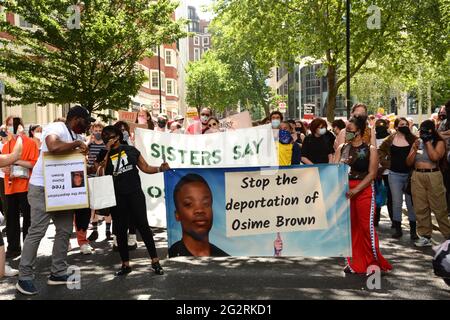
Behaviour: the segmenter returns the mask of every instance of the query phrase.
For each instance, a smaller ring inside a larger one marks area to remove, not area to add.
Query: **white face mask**
[[[325,135],[327,130],[325,129],[327,128],[323,128],[319,129],[319,134],[321,135]]]
[[[41,132],[36,132],[35,134],[34,132],[34,137],[40,140],[41,140],[42,134]]]

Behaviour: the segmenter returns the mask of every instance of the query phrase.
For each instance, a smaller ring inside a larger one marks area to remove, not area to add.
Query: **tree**
[[[345,67],[345,1],[339,0],[218,0],[215,9],[218,18],[239,36],[241,45],[251,52],[260,66],[274,65],[279,61],[299,60],[303,57],[310,57],[322,61],[327,67],[328,96],[327,103],[327,117],[329,121],[333,120],[337,94],[340,87],[346,82]],[[370,59],[376,62],[399,58],[390,53],[400,48],[402,52],[415,51],[419,57],[430,56],[437,61],[443,61],[449,45],[448,19],[443,18],[449,14],[449,9],[444,0],[377,0],[377,7],[369,6],[368,1],[352,1],[351,14],[351,77],[356,76]],[[381,15],[379,26],[377,22],[378,8]]]
[[[86,0],[73,7],[74,1],[68,0],[3,0],[2,5],[6,11],[17,13],[36,28],[30,29],[23,29],[5,22],[0,23],[0,30],[8,33],[10,37],[1,40],[0,59],[0,72],[15,80],[7,82],[7,94],[12,97],[12,104],[28,104],[33,103],[48,104],[79,103],[90,111],[100,111],[106,109],[119,109],[128,107],[132,96],[135,96],[146,78],[143,71],[136,67],[136,63],[151,55],[150,47],[164,43],[171,43],[186,35],[181,30],[183,21],[176,22],[171,18],[176,7],[170,0],[149,1],[145,0]]]
[[[234,32],[234,29],[225,23],[229,18],[224,19],[214,19],[210,25],[209,29],[212,34],[213,49],[220,61],[228,66],[230,73],[229,81],[233,82],[238,89],[234,93],[236,96],[235,100],[240,101],[241,105],[248,109],[255,115],[261,117],[261,111],[262,109],[267,117],[270,112],[270,103],[271,91],[266,81],[270,75],[270,65],[261,66],[256,61],[253,50],[248,50],[247,46],[242,45],[242,37],[240,33]]]
[[[207,51],[199,61],[191,62],[187,68],[187,79],[186,83],[187,93],[186,100],[188,104],[197,108],[199,112],[204,107],[210,107],[219,112],[223,111],[228,107],[238,105],[238,100],[234,93],[236,89],[231,79],[229,67],[221,62],[213,51]]]

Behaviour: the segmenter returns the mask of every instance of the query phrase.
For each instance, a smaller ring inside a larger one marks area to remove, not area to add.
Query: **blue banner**
[[[348,190],[348,167],[344,165],[315,165],[272,168],[242,168],[180,169],[168,171],[164,174],[166,198],[169,257],[184,256],[293,256],[316,257],[336,257],[351,256],[351,235],[349,202],[345,195]]]

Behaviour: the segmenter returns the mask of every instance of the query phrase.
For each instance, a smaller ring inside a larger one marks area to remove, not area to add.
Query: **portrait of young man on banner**
[[[187,174],[181,178],[175,187],[173,194],[173,198],[176,210],[175,214],[176,220],[180,222],[182,229],[182,239],[172,245],[169,249],[169,257],[184,256],[211,256],[215,257],[228,256],[224,251],[209,242],[209,233],[212,227],[213,221],[213,196],[210,188],[206,180],[201,176],[197,174]]]

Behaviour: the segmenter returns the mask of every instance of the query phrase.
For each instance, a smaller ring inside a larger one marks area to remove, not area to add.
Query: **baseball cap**
[[[159,114],[157,118],[159,119],[163,119],[167,121],[168,121],[168,116],[166,114],[162,113],[160,114]]]
[[[87,109],[83,107],[80,105],[75,105],[74,107],[70,108],[67,115],[67,119],[70,119],[76,117],[80,117],[85,119],[89,121],[90,122],[95,122],[96,120],[92,117],[91,116]]]
[[[184,117],[181,115],[177,115],[174,120],[176,121],[180,120],[184,120]]]

